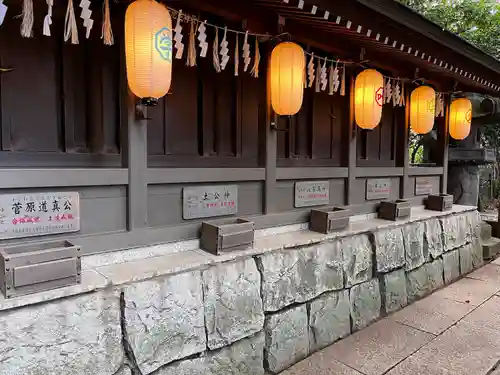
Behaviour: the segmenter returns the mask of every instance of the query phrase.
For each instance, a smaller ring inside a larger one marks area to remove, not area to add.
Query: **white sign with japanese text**
[[[79,192],[48,192],[47,193],[13,194],[0,195],[0,239],[7,239],[57,234],[71,232],[76,232],[80,230]]]
[[[188,220],[188,219],[203,218],[232,215],[237,213],[238,209],[238,186],[234,185],[223,185],[219,186],[200,186],[183,188],[183,219]]]
[[[329,192],[329,188],[330,184],[329,181],[304,181],[300,182],[295,182],[295,201],[294,206],[297,208],[302,207],[315,206],[328,205],[330,200]]]

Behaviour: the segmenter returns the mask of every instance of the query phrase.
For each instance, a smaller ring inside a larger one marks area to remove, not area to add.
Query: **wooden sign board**
[[[431,181],[429,177],[416,177],[415,180],[415,194],[416,196],[429,195],[433,193],[433,187]]]
[[[189,219],[204,218],[233,215],[237,213],[238,209],[238,185],[220,185],[218,186],[204,186],[188,187],[183,189],[183,219],[187,220]]]
[[[76,232],[80,230],[79,192],[49,192],[47,193],[13,194],[0,195],[0,239],[8,239],[39,236],[72,232]]]
[[[391,179],[368,179],[366,182],[366,200],[373,200],[386,199],[390,198],[391,194],[392,187],[392,183]]]
[[[296,208],[303,207],[315,206],[328,205],[330,200],[329,191],[330,184],[329,181],[304,181],[300,182],[295,182],[295,194],[294,205]]]

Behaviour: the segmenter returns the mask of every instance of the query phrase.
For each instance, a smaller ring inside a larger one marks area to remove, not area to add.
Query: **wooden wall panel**
[[[357,127],[357,157],[359,166],[380,166],[387,167],[396,165],[396,157],[395,152],[397,143],[396,136],[396,130],[398,126],[404,126],[404,108],[395,108],[390,104],[383,105],[381,124],[372,130],[364,130]]]
[[[182,191],[183,185],[179,184],[171,184],[169,185],[150,185],[148,188],[148,227],[154,227],[176,225],[180,223],[194,223],[206,220],[217,220],[217,217],[205,219],[183,220],[182,215]],[[245,216],[257,215],[262,213],[262,197],[263,187],[261,182],[242,182],[238,184],[238,212],[236,216],[240,217]],[[196,186],[202,184],[189,184],[183,186]],[[210,185],[216,185],[216,183],[211,183]]]
[[[38,29],[34,38],[22,38],[19,33],[19,20],[7,18],[2,26],[3,31],[0,35],[0,66],[13,68],[12,72],[0,74],[1,136],[0,159],[14,162],[19,159],[23,166],[30,166],[29,159],[33,159],[33,166],[48,165],[56,167],[58,158],[60,166],[74,163],[76,154],[88,157],[76,163],[80,166],[106,166],[105,158],[97,160],[89,155],[118,155],[120,151],[120,62],[120,47],[118,43],[110,47],[104,46],[98,32],[92,32],[90,39],[85,39],[80,29],[80,45],[65,44],[63,40],[64,8],[54,8],[52,37],[43,37]],[[123,20],[117,16],[117,20],[113,20],[116,40],[122,39]],[[46,5],[35,2],[35,19],[43,19],[46,12]],[[101,6],[94,5],[96,11],[94,19],[96,24],[101,24]],[[14,4],[8,11],[15,13],[20,6]],[[39,159],[35,153],[40,153]]]
[[[19,20],[14,20],[7,16],[0,34],[0,63],[2,67],[11,67],[13,71],[0,74],[2,137],[2,151],[57,151],[60,147],[62,134],[60,128],[61,118],[61,106],[59,85],[60,81],[60,45],[62,41],[56,35],[51,38],[21,38],[19,31]],[[15,14],[14,8],[9,10],[9,14]]]

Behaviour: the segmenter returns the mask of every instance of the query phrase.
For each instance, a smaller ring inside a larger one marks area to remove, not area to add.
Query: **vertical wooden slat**
[[[354,96],[353,92],[354,88],[355,80],[353,76],[351,76],[349,88],[350,101],[349,110],[349,121],[348,126],[349,132],[347,153],[348,155],[348,177],[346,185],[345,183],[346,189],[345,196],[347,205],[351,205],[355,203],[355,191],[356,177],[355,177],[357,157],[357,152],[356,148],[357,144],[357,131],[355,122],[354,117]]]
[[[236,95],[235,102],[235,119],[234,123],[235,129],[234,136],[235,134],[234,145],[234,153],[236,157],[240,157],[242,154],[242,103],[243,101],[242,96],[243,96],[242,92],[243,88],[242,77],[236,77],[235,82],[235,91]]]
[[[128,209],[128,219],[127,224],[128,230],[133,230],[147,227],[147,212],[148,204],[147,181],[147,120],[137,121],[135,114],[135,97],[129,93],[128,104],[128,119],[127,124],[128,128],[127,147],[127,166],[129,170],[128,193],[128,199],[127,203]]]

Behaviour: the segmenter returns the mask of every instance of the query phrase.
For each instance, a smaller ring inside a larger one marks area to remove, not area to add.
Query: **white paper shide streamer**
[[[250,52],[250,45],[248,42],[248,30],[245,34],[243,46],[243,53],[242,55],[244,63],[244,72],[247,72],[249,65],[251,61]]]
[[[208,48],[208,44],[206,40],[207,39],[206,28],[206,21],[203,21],[198,28],[198,38],[200,50],[200,57],[201,57],[205,58],[207,54]]]
[[[221,62],[220,67],[221,65],[221,70],[225,70],[225,69],[230,58],[229,55],[228,43],[227,38],[227,26],[224,31],[223,39],[222,40],[220,46],[220,50]]]
[[[4,4],[3,3],[4,0],[0,0],[0,25],[2,25],[3,24],[8,7]]]
[[[392,99],[393,103],[393,107],[399,106],[400,105],[401,97],[401,91],[399,83],[399,79],[398,81],[396,81],[393,87],[393,94]]]
[[[393,93],[391,78],[387,78],[384,92],[385,96],[385,101],[384,101],[386,104],[391,102]]]
[[[321,84],[321,61],[318,57],[317,62],[316,73],[317,71],[315,82],[315,92],[320,92]]]
[[[43,28],[43,35],[46,36],[51,36],[51,31],[50,27],[52,24],[52,16],[53,0],[46,0],[48,8],[47,13],[44,19]]]
[[[74,10],[73,0],[68,0],[67,10],[65,18],[64,39],[65,43],[66,42],[71,39],[71,44],[79,44],[78,34],[78,30],[76,22],[76,18]]]
[[[308,82],[308,86],[310,89],[313,85],[315,80],[315,76],[314,57],[314,52],[311,56],[310,60],[308,64],[307,71]]]
[[[436,96],[436,117],[443,117],[444,115],[444,97],[442,93],[438,93]]]
[[[323,64],[321,68],[321,91],[325,91],[327,87],[328,83],[328,79],[327,68],[326,63],[327,65],[327,60],[325,59]]]
[[[86,30],[86,38],[88,39],[90,35],[90,32],[93,26],[94,21],[91,19],[92,12],[90,9],[90,4],[91,4],[90,0],[81,0],[79,7],[82,8],[80,19],[81,17],[83,20],[83,24]]]
[[[174,37],[173,39],[175,43],[174,46],[176,50],[175,59],[182,59],[183,55],[184,47],[184,45],[182,41],[183,37],[182,32],[181,17],[182,19],[182,10],[180,10],[177,17],[176,25],[173,31],[174,31]]]

